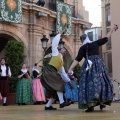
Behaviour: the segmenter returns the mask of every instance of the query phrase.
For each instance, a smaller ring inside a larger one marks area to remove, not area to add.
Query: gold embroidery
[[[13,0],[7,0],[6,3],[10,10],[13,11],[17,6],[16,2]]]
[[[65,26],[67,23],[67,19],[66,14],[62,14],[61,20],[63,25]]]

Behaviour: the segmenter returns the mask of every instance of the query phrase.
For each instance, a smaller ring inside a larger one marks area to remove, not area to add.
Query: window
[[[111,50],[112,48],[111,41],[111,37],[106,44],[107,48],[107,50]],[[110,28],[107,28],[107,34],[110,30]]]
[[[89,39],[92,41],[93,41],[93,32],[88,32],[87,34]]]
[[[110,26],[111,24],[111,19],[110,8],[110,4],[107,4],[106,7],[106,22],[107,26]]]

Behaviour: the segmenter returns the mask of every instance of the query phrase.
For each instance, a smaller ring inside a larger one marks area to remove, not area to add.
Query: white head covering
[[[37,69],[36,65],[37,66],[37,64],[34,64],[33,68],[32,69],[33,72],[34,70],[38,72],[39,73],[41,72]]]
[[[22,67],[21,71],[24,73],[27,73],[28,70],[27,69],[23,69]]]
[[[89,40],[88,35],[82,44],[82,46],[88,43],[92,43],[93,42]]]
[[[82,35],[81,37],[84,41],[83,40],[82,46],[88,43],[92,43],[92,40],[91,42],[86,34]],[[86,71],[90,70],[92,66],[92,64],[93,64],[91,60],[88,59],[87,62],[88,63],[87,66]],[[88,66],[88,64],[89,64],[89,65]]]

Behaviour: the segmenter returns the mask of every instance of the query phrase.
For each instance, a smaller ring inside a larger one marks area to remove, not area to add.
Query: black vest
[[[8,74],[9,67],[6,65],[5,64],[6,68],[6,77]],[[0,72],[2,72],[1,65],[0,66]]]

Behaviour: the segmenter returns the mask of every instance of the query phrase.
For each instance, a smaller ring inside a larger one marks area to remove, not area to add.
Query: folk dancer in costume
[[[81,41],[82,41],[82,45],[79,50],[78,54],[74,61],[70,67],[68,73],[72,73],[71,72],[76,65],[81,61],[84,56],[85,60],[82,66],[79,83],[78,100],[79,104],[79,108],[83,109],[87,109],[86,112],[90,112],[94,111],[94,106],[99,105],[100,105],[100,109],[102,109],[105,107],[104,104],[109,105],[111,105],[113,94],[113,86],[109,76],[107,68],[103,60],[99,54],[99,46],[101,46],[105,44],[110,38],[113,32],[116,28],[116,26],[114,26],[112,30],[108,33],[106,37],[93,42],[89,40],[88,36],[85,34],[80,37]]]
[[[60,108],[62,108],[66,106],[69,106],[70,104],[69,102],[65,102],[63,98],[64,85],[64,81],[69,83],[69,85],[70,83],[71,85],[70,80],[67,75],[64,69],[63,64],[63,56],[66,52],[67,51],[63,48],[59,49],[59,52],[58,50],[58,46],[61,36],[63,33],[63,32],[60,34],[56,35],[52,41],[52,56],[50,61],[46,67],[43,71],[42,75],[41,76],[41,81],[43,85],[46,89],[46,97],[49,98],[50,98],[48,102],[45,107],[45,110],[56,110],[56,108],[54,108],[50,105],[55,101],[56,96],[56,92],[57,93],[59,100],[60,104]]]
[[[10,67],[6,65],[6,61],[3,57],[1,60],[0,71],[0,92],[3,98],[3,106],[7,106],[8,105],[6,101],[9,93],[9,79],[11,76],[11,72]]]
[[[32,103],[33,101],[32,97],[32,93],[31,84],[32,80],[30,76],[30,74],[27,68],[25,62],[22,66],[22,69],[19,71],[18,76],[18,81],[16,93],[16,103],[19,105],[27,105],[27,103]]]
[[[39,70],[39,66],[40,68],[39,64],[35,63],[35,65],[33,67],[33,75],[32,86],[32,90],[34,103],[35,105],[40,104],[41,104],[41,103],[46,101],[45,98],[43,87],[41,83],[41,82],[40,78],[41,74]]]
[[[69,78],[70,78],[73,89],[71,90],[70,86],[66,83],[64,84],[65,88],[65,93],[64,94],[66,101],[71,101],[71,103],[78,102],[78,90],[76,81],[74,76],[69,74],[68,73]]]

